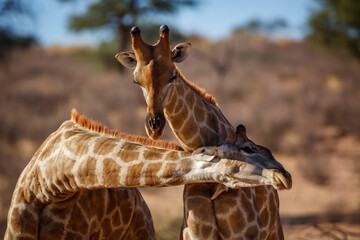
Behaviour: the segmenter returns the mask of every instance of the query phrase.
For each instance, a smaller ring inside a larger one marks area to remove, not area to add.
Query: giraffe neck
[[[55,199],[60,200],[66,199],[77,191],[109,188],[132,187],[157,187],[172,186],[191,183],[212,182],[223,183],[231,187],[239,187],[246,186],[236,180],[232,167],[245,164],[235,160],[222,159],[214,162],[202,159],[197,155],[182,151],[150,146],[107,135],[89,130],[71,121],[66,121],[57,131],[50,135],[34,156],[26,170],[28,178],[24,180],[29,187],[26,196],[33,196],[43,202],[48,202]]]
[[[170,95],[169,100],[164,109],[165,116],[173,132],[184,149],[191,150],[200,146],[215,145],[225,142],[233,142],[235,138],[235,130],[223,115],[216,103],[214,98],[190,82],[182,75],[174,64],[175,70],[180,79],[175,80],[173,89]],[[208,219],[213,229],[216,229],[215,236],[225,238],[229,237],[228,232],[239,232],[243,234],[252,230],[254,235],[259,234],[266,236],[273,233],[279,237],[273,239],[283,239],[282,231],[279,216],[278,202],[275,201],[278,197],[276,190],[269,186],[261,186],[256,188],[231,190],[214,199],[212,203],[199,202],[199,205],[205,206],[206,203],[212,210],[216,220],[212,219]],[[185,216],[183,226],[197,225],[205,227],[204,223],[200,223],[197,219],[187,213],[191,211],[196,211],[196,207],[193,207],[194,201],[191,203],[187,200],[192,198],[197,195],[193,191],[198,185],[194,184],[192,185],[186,185],[184,191],[184,198]],[[230,209],[234,212],[233,217],[237,219],[243,219],[244,217],[253,224],[258,225],[251,227],[247,226],[246,222],[237,221],[230,223],[231,219],[222,212],[223,208]],[[267,229],[265,225],[269,222],[266,215],[269,210],[273,215],[271,217],[276,225],[272,230]],[[224,188],[218,184],[213,184],[211,191],[217,196],[222,193]],[[190,227],[182,230],[182,234],[185,235],[190,231],[194,239],[202,236]],[[246,198],[243,197],[244,194],[250,196],[251,202],[246,209],[243,208]],[[267,231],[261,232],[259,221],[263,222],[264,227]],[[202,190],[208,187],[204,185],[200,185]],[[240,198],[240,201],[234,202],[234,198]]]
[[[33,169],[40,170],[42,179],[38,179],[42,187],[38,188],[38,182],[30,180],[30,190],[35,194],[36,198],[46,201],[51,200],[54,196],[58,197],[81,190],[88,190],[106,188],[133,187],[155,187],[170,186],[198,182],[216,182],[218,169],[216,163],[198,162],[194,163],[191,153],[169,149],[165,149],[144,145],[118,138],[111,137],[84,129],[71,121],[67,121],[48,139],[40,154],[35,155],[37,164]]]
[[[216,104],[213,99],[208,99],[194,90],[195,88],[184,81],[182,76],[180,74],[179,78],[173,82],[173,88],[170,94],[169,99],[164,109],[165,116],[168,121],[171,128],[183,148],[190,151],[202,146],[213,145],[224,143],[234,142],[236,135],[234,129],[224,116]],[[211,98],[208,95],[207,98]]]

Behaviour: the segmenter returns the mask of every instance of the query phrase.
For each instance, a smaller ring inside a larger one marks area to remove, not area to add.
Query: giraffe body
[[[98,179],[93,179],[95,172],[95,166],[90,167],[92,156],[86,156],[88,162],[83,162],[76,167],[81,168],[89,167],[88,171],[83,169],[87,174],[75,179],[70,172],[75,166],[78,158],[71,150],[82,147],[71,143],[67,144],[66,137],[77,138],[85,146],[91,138],[97,135],[90,132],[91,137],[87,135],[71,121],[67,121],[47,139],[35,154],[20,176],[14,192],[8,216],[8,225],[5,235],[5,239],[155,239],[155,233],[150,212],[139,191],[135,188],[101,189],[101,184],[97,183]],[[59,175],[68,169],[68,174]],[[46,166],[46,161],[54,167]],[[91,190],[86,190],[88,184]],[[63,159],[56,159],[58,157]]]
[[[180,62],[184,60],[189,52],[190,44],[180,44],[170,51],[169,29],[164,25],[160,29],[160,41],[153,46],[148,45],[141,40],[139,28],[133,28],[131,34],[134,52],[119,53],[115,56],[122,64],[130,68],[134,68],[134,80],[142,87],[145,99],[148,105],[146,122],[145,126],[149,136],[155,139],[159,138],[163,133],[165,122],[164,117],[168,121],[173,132],[184,149],[191,151],[201,146],[236,142],[239,147],[249,151],[249,154],[266,154],[273,158],[269,150],[252,142],[248,139],[244,130],[238,129],[242,137],[236,138],[236,131],[226,119],[212,97],[184,78],[175,66],[175,62]],[[283,239],[283,235],[279,215],[279,204],[277,192],[273,187],[246,188],[226,191],[224,187],[218,184],[204,183],[206,184],[191,184],[185,185],[184,194],[184,220],[182,228],[181,238],[190,239]]]
[[[272,167],[266,169],[252,164],[250,159],[235,147],[231,145],[203,148],[192,153],[181,151],[180,147],[164,142],[152,141],[111,131],[73,112],[71,121],[64,122],[59,129],[49,136],[35,154],[20,176],[14,192],[8,216],[8,226],[4,239],[154,239],[155,235],[151,215],[149,209],[138,191],[135,187],[161,187],[200,182],[222,182],[229,187],[235,187],[269,184],[280,187],[285,183],[277,181],[279,165],[274,161]]]

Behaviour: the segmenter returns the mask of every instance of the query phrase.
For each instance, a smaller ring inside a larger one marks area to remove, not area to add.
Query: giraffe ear
[[[192,155],[195,160],[204,161],[210,162],[211,161],[218,157],[217,154],[217,148],[215,147],[199,147],[201,148],[197,148],[192,154]]]
[[[190,43],[182,43],[175,46],[175,47],[172,51],[172,61],[178,63],[179,63],[185,60],[187,57],[189,53],[191,45]]]
[[[134,53],[132,52],[119,52],[119,53],[115,55],[115,58],[124,66],[128,68],[135,68],[137,64],[137,61]]]
[[[239,124],[236,129],[236,133],[237,137],[241,137],[240,136],[246,139],[248,139],[246,132],[246,129],[244,125],[240,124]]]

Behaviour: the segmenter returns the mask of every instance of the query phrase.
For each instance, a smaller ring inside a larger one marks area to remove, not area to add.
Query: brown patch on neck
[[[149,138],[141,136],[132,135],[120,132],[116,130],[112,130],[96,121],[90,119],[83,115],[79,115],[76,110],[77,109],[72,109],[71,114],[71,119],[74,123],[79,125],[82,127],[90,130],[96,132],[111,136],[129,141],[134,142],[145,145],[150,146],[168,149],[174,150],[185,151],[179,145],[167,141],[161,140],[153,140]]]
[[[218,107],[219,107],[214,97],[206,92],[206,91],[190,81],[184,77],[180,71],[175,64],[174,62],[173,64],[175,71],[175,72],[180,78],[182,80],[196,93],[210,103]]]

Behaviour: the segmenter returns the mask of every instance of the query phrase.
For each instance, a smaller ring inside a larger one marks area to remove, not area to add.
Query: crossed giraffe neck
[[[8,225],[4,239],[155,239],[155,235],[151,215],[147,206],[137,189],[132,187],[152,187],[169,186],[197,182],[221,182],[230,187],[237,187],[268,184],[276,186],[282,186],[277,180],[277,173],[252,164],[238,149],[230,145],[224,145],[217,147],[203,148],[192,154],[181,150],[179,146],[162,141],[155,141],[145,138],[128,135],[112,131],[72,111],[72,121],[66,121],[53,133],[49,136],[35,154],[22,173],[15,188],[8,216]]]
[[[142,41],[139,28],[135,27],[131,30],[132,44],[135,54],[130,52],[117,53],[116,57],[122,64],[130,68],[135,68],[134,75],[135,82],[141,85],[148,107],[145,127],[149,136],[156,139],[162,135],[165,123],[164,114],[172,130],[184,149],[191,151],[200,146],[236,142],[251,154],[262,154],[272,158],[270,151],[263,147],[257,145],[248,139],[244,131],[243,137],[236,139],[235,130],[226,119],[212,97],[183,77],[176,67],[174,63],[183,61],[187,57],[191,44],[179,44],[171,52],[168,27],[163,25],[160,29],[160,41],[152,47]],[[181,238],[190,239],[214,239],[218,238],[225,239],[282,239],[283,235],[279,217],[278,198],[277,192],[272,187],[253,188],[225,191],[220,184],[193,184],[184,186],[184,207],[185,216],[182,229]],[[217,197],[211,202],[211,196]],[[261,162],[261,158],[257,159]]]

